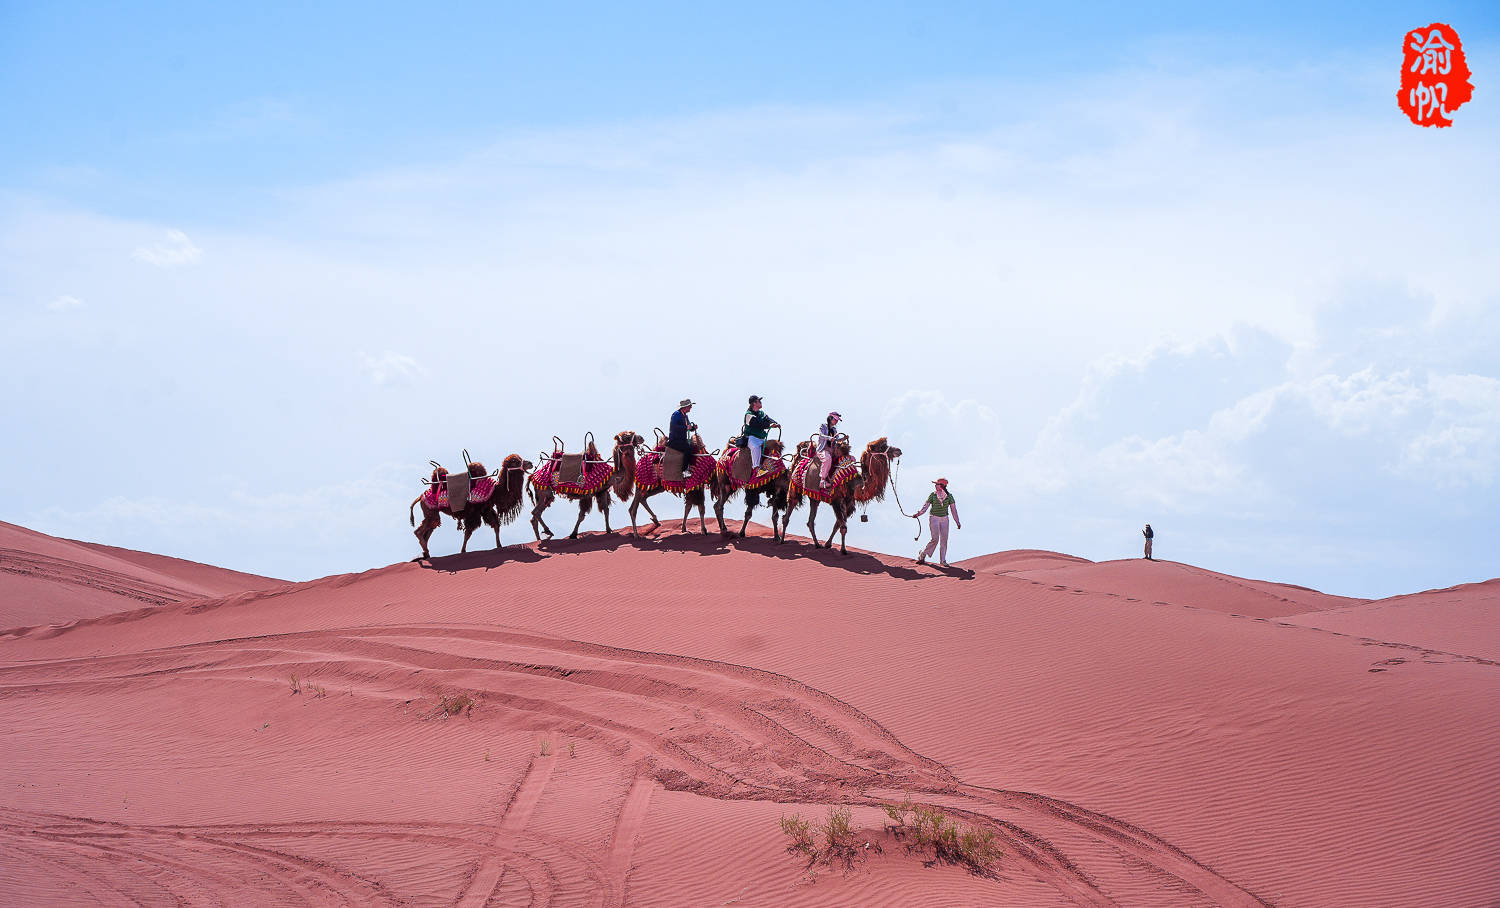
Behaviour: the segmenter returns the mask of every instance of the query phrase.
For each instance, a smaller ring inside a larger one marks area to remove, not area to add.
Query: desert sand
[[[815,551],[804,542],[656,534],[638,541],[619,534],[519,545],[294,584],[0,526],[0,659],[0,900],[9,905],[1329,905],[1497,905],[1500,889],[1500,580],[1371,603],[1170,562],[1099,562],[1043,551],[997,552],[944,571],[886,555]],[[998,833],[1004,854],[988,875],[923,860],[885,832],[880,804],[906,796]],[[831,805],[848,805],[868,854],[852,871],[815,866],[788,852],[777,820],[790,812],[821,821]]]

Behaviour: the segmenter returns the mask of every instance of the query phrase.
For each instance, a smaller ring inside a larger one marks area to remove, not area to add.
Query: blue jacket
[[[686,415],[679,409],[672,413],[667,446],[673,449],[693,454],[693,447],[689,438],[689,421]]]

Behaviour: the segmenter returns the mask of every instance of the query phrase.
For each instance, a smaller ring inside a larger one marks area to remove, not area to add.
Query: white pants
[[[761,465],[763,457],[763,447],[765,439],[753,436],[747,436],[747,441],[752,460],[752,467],[758,469]]]
[[[935,549],[940,546],[940,562],[946,564],[946,553],[948,540],[949,522],[949,517],[929,516],[930,541],[922,553],[923,558],[930,557]]]

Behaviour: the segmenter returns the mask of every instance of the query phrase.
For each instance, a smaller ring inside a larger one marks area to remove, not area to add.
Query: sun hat
[[[681,400],[679,404],[679,409],[685,407],[694,405],[694,402],[690,399],[686,399]]]
[[[828,414],[828,418],[832,419],[834,418],[841,419],[842,415],[836,411],[832,411]]]
[[[945,487],[948,485],[948,480],[945,478],[940,478],[933,481],[933,485],[941,485]]]

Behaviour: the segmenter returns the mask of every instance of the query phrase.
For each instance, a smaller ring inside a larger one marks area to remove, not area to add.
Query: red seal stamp
[[[1472,97],[1473,87],[1469,80],[1471,74],[1457,33],[1451,26],[1441,23],[1434,23],[1411,31],[1404,36],[1403,61],[1397,104],[1415,125],[1447,127],[1452,125],[1451,114]]]

